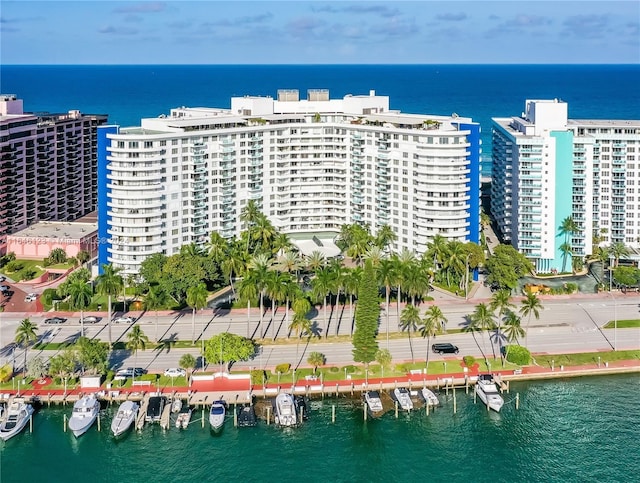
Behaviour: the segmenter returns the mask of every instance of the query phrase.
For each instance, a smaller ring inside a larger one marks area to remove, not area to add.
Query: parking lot
[[[3,291],[0,295],[0,304],[5,312],[41,312],[43,309],[38,297],[34,300],[29,300],[27,297],[30,292],[26,292],[21,288],[19,284],[15,284],[5,280],[0,285],[7,286],[8,290]]]

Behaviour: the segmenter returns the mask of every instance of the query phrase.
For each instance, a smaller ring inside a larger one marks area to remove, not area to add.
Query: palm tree
[[[428,245],[427,253],[433,258],[433,262],[434,268],[438,269],[440,266],[444,257],[445,251],[447,247],[447,240],[441,234],[436,234]]]
[[[235,276],[237,276],[243,273],[246,267],[246,253],[234,245],[230,247],[226,257],[221,263],[221,269],[225,278],[229,280],[233,295],[235,296],[235,290],[233,282]]]
[[[207,302],[208,292],[205,283],[200,283],[196,285],[188,288],[186,294],[187,296],[186,301],[188,306],[192,308],[192,344],[195,344],[195,315],[196,311],[205,307]],[[202,342],[204,347],[204,334],[201,334]]]
[[[426,273],[423,269],[422,266],[414,261],[412,263],[405,265],[402,274],[403,282],[407,293],[411,298],[412,305],[415,305],[416,296],[420,298],[429,290],[429,279]]]
[[[249,200],[246,206],[242,210],[240,216],[240,220],[246,223],[247,235],[248,233],[246,244],[246,252],[249,253],[249,245],[252,238],[253,231],[253,227],[257,221],[258,217],[261,213],[258,205],[255,200]]]
[[[396,266],[394,262],[387,259],[382,259],[377,269],[378,283],[385,287],[385,301],[387,341],[387,349],[389,349],[389,341],[390,319],[389,307],[390,303],[390,294],[391,286],[396,283]]]
[[[326,360],[325,355],[319,352],[314,351],[310,353],[307,359],[307,362],[314,367],[314,374],[316,373],[318,365],[319,366],[321,366],[325,364]]]
[[[228,254],[229,246],[227,240],[221,236],[219,232],[211,231],[210,238],[207,244],[209,257],[217,263],[220,263],[226,259]]]
[[[426,368],[428,371],[430,338],[435,337],[437,333],[442,331],[447,319],[441,310],[438,306],[432,305],[426,312],[425,316],[422,320],[423,324],[420,329],[420,332],[423,338],[427,337],[426,364]]]
[[[313,272],[316,272],[326,264],[326,258],[321,252],[317,251],[313,251],[312,253],[305,258],[305,261],[307,269]]]
[[[526,334],[525,330],[521,326],[521,319],[514,311],[508,310],[505,314],[504,319],[504,323],[505,327],[504,332],[506,338],[509,343],[518,342],[518,339],[525,336]],[[507,346],[507,351],[505,355],[505,361],[508,357],[509,346]]]
[[[277,235],[277,231],[268,218],[261,213],[256,220],[252,229],[253,239],[260,247],[263,252],[272,252],[271,247]]]
[[[370,260],[373,266],[377,268],[380,263],[384,257],[383,250],[377,246],[372,246],[366,251],[362,257],[362,259],[366,260]]]
[[[565,243],[560,244],[559,249],[562,254],[562,265],[561,272],[564,273],[566,269],[566,264],[568,256],[572,256],[572,248],[570,244],[566,242]]]
[[[272,338],[275,340],[277,336],[275,329],[276,322],[275,319],[276,307],[278,302],[283,301],[287,298],[286,287],[285,288],[286,281],[290,279],[289,275],[276,271],[269,271],[266,283],[266,290],[271,302],[271,312]]]
[[[263,319],[264,313],[264,298],[266,294],[267,283],[271,266],[271,261],[267,255],[263,254],[257,254],[249,262],[247,269],[251,274],[250,276],[256,285],[259,292],[260,306],[260,317],[259,334],[262,334]]]
[[[126,347],[129,350],[134,351],[135,363],[135,367],[137,367],[137,353],[139,349],[145,350],[146,346],[149,342],[148,337],[144,333],[138,324],[135,324],[127,336],[127,340]],[[133,380],[135,377],[135,369],[133,372]]]
[[[501,331],[502,315],[508,310],[516,307],[510,300],[511,295],[509,290],[503,289],[493,293],[489,306],[492,311],[496,311],[497,309],[498,331],[499,349],[501,349],[501,339],[500,341]]]
[[[312,324],[310,320],[306,318],[306,313],[303,307],[305,300],[310,308],[310,305],[307,298],[295,300],[294,305],[294,315],[293,320],[288,329],[295,332],[298,338],[296,352],[296,360],[298,359],[299,349],[299,343],[301,338],[304,333],[311,335]],[[298,305],[300,310],[295,310]]]
[[[278,254],[280,255],[290,250],[292,246],[291,242],[288,235],[284,233],[277,232],[275,237],[272,243],[272,250],[274,254]]]
[[[70,306],[73,309],[79,309],[81,314],[81,336],[84,337],[84,310],[90,305],[93,294],[93,290],[91,285],[81,279],[74,279],[67,288],[69,294]]]
[[[165,307],[169,301],[169,297],[164,289],[159,284],[155,284],[150,286],[149,290],[144,299],[144,305],[146,310],[155,310],[155,340],[158,341],[158,310]]]
[[[187,353],[182,356],[179,360],[178,364],[180,368],[187,370],[187,379],[190,379],[192,373],[195,368],[197,363],[196,358],[192,355]]]
[[[96,279],[96,287],[99,294],[108,296],[108,335],[109,347],[112,348],[112,336],[111,332],[112,314],[112,296],[117,295],[124,286],[124,281],[121,275],[119,275],[121,268],[114,268],[112,264],[103,264],[102,267],[103,272]]]
[[[301,261],[298,253],[290,250],[286,250],[278,257],[275,265],[280,271],[292,274],[295,273],[296,275],[295,279],[298,280],[297,273],[301,266]]]
[[[466,268],[466,252],[464,244],[458,241],[452,241],[447,244],[443,255],[442,264],[442,268],[445,272],[448,287],[452,285],[451,275],[455,276],[453,282],[457,283]]]
[[[472,331],[480,331],[481,333],[495,329],[496,327],[495,317],[488,306],[484,303],[479,303],[476,307],[473,314],[470,317],[470,327]],[[486,363],[487,359],[485,352],[487,351],[483,351],[483,356]],[[482,335],[483,341],[483,347],[484,345],[484,338]]]
[[[38,328],[36,324],[32,323],[29,318],[24,318],[20,323],[15,332],[15,343],[24,349],[24,364],[23,373],[26,373],[27,361],[27,348],[38,339],[37,332]]]
[[[403,310],[400,317],[400,321],[402,330],[407,330],[409,337],[410,347],[412,359],[412,362],[415,362],[413,349],[412,347],[411,332],[416,331],[421,321],[419,308],[411,304],[407,304]]]
[[[619,263],[620,258],[624,257],[629,256],[630,252],[629,248],[625,246],[623,242],[615,242],[610,246],[608,250],[610,255],[615,259],[615,267],[617,267]]]
[[[253,277],[255,275],[251,272],[248,272],[243,278],[240,282],[239,287],[239,297],[242,299],[246,299],[247,303],[247,338],[250,338],[250,325],[251,305],[251,301],[257,299],[259,291]]]
[[[526,290],[525,294],[526,296],[521,303],[520,312],[523,316],[528,317],[525,340],[525,345],[527,345],[529,327],[532,315],[537,319],[539,319],[540,311],[543,307],[537,295],[529,290]]]
[[[323,313],[325,332],[325,338],[328,337],[327,301],[327,299],[335,288],[335,275],[329,268],[323,267],[316,272],[316,276],[312,281],[312,294],[316,300],[322,299],[323,303]]]
[[[399,254],[395,254],[392,256],[392,260],[395,266],[397,291],[397,317],[400,318],[400,304],[402,297],[402,286],[404,282],[406,267],[415,262],[415,255],[405,248]]]
[[[363,271],[362,267],[355,267],[345,272],[342,278],[342,284],[345,294],[349,296],[349,317],[351,332],[352,336],[353,322],[354,318],[353,301],[354,295],[357,295]]]
[[[389,225],[385,224],[379,228],[375,238],[374,244],[378,247],[383,251],[387,251],[392,244],[397,240],[397,236],[395,232],[391,228]]]

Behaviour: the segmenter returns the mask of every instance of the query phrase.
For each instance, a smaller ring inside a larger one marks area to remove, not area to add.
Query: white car
[[[92,316],[88,316],[83,318],[81,322],[87,324],[94,324],[98,322],[99,322],[100,318],[98,317]]]
[[[164,375],[168,377],[183,377],[186,375],[186,371],[184,369],[178,368],[170,368],[166,370],[165,369]]]
[[[132,317],[120,316],[122,317],[118,317],[113,320],[114,323],[125,323],[129,324],[134,322],[134,318]]]
[[[33,293],[28,293],[25,298],[25,302],[32,302],[36,300],[37,298],[37,294]]]

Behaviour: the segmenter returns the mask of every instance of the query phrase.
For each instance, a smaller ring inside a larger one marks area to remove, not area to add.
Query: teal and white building
[[[368,95],[349,95],[333,100],[326,89],[310,89],[302,100],[298,90],[279,90],[277,98],[252,96],[232,97],[230,108],[177,108],[160,117],[143,119],[139,127],[104,126],[99,130],[98,155],[99,262],[121,267],[125,273],[136,273],[143,259],[155,253],[174,254],[185,244],[194,243],[204,246],[213,230],[227,238],[238,237],[244,227],[239,216],[249,200],[254,200],[273,224],[297,243],[301,250],[318,251],[331,246],[342,225],[352,223],[368,224],[374,234],[386,224],[398,235],[393,249],[422,253],[436,233],[450,240],[479,242],[480,170],[480,125],[475,121],[455,115],[406,114],[389,108],[389,98],[370,91]]]
[[[527,100],[521,117],[493,118],[491,210],[503,241],[510,243],[533,262],[538,272],[571,270],[571,256],[582,258],[592,253],[594,236],[602,247],[621,241],[635,253],[640,247],[640,120],[568,120],[568,106],[566,102],[555,100]],[[576,231],[566,234],[559,228],[569,216],[577,225]],[[567,256],[561,246],[567,242],[571,248],[571,255]]]

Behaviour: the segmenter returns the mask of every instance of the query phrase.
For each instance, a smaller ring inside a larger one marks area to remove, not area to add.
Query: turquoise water
[[[397,481],[402,478],[436,481],[621,482],[635,480],[640,471],[637,445],[640,438],[640,377],[633,375],[513,384],[501,414],[488,413],[482,404],[474,405],[472,395],[457,391],[457,415],[453,414],[453,396],[441,394],[442,408],[427,417],[423,410],[395,418],[391,412],[379,419],[364,421],[360,403],[343,399],[312,402],[310,419],[301,428],[281,430],[261,422],[257,428],[234,428],[230,417],[221,435],[214,435],[197,420],[185,431],[163,431],[157,426],[130,433],[123,440],[114,441],[108,430],[114,407],[102,411],[102,433],[94,427],[77,441],[70,433],[63,433],[63,414],[71,410],[42,408],[34,419],[34,433],[26,432],[0,445],[1,483],[45,481],[51,482],[154,481],[277,481],[282,480],[354,482],[365,481]],[[331,424],[331,406],[336,403],[336,423]],[[520,410],[515,411],[515,391],[520,393]]]

